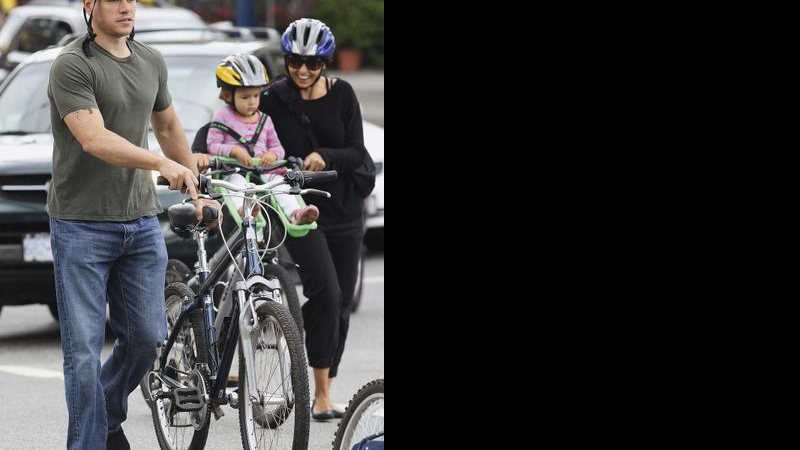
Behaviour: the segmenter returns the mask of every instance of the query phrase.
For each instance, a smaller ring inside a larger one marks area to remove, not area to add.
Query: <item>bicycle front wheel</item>
[[[355,445],[367,440],[384,441],[384,399],[385,395],[384,378],[368,383],[358,391],[348,405],[343,418],[338,427],[333,444],[333,450],[352,450]]]
[[[208,354],[205,329],[202,310],[194,310],[183,323],[174,343],[170,349],[162,373],[179,382],[188,388],[197,388],[201,394],[208,392],[208,381],[206,375],[199,370],[198,365],[208,363]],[[151,402],[151,410],[157,438],[161,450],[202,450],[207,440],[210,424],[210,411],[207,406],[197,411],[184,412],[177,410],[170,397],[164,397]],[[189,287],[182,283],[172,283],[165,289],[168,330],[171,333],[186,303],[191,302],[195,294]],[[153,380],[147,380],[148,391],[160,389],[160,382]]]
[[[295,323],[302,340],[304,332],[304,324],[302,311],[296,287],[289,272],[283,267],[277,264],[267,264],[264,269],[264,276],[267,278],[274,278],[278,280],[282,289],[282,296],[284,305],[287,306]]]
[[[309,442],[310,416],[310,404],[306,360],[301,340],[294,321],[287,308],[273,301],[265,301],[257,307],[258,326],[249,331],[251,346],[242,350],[249,353],[240,363],[240,400],[239,405],[240,427],[244,450],[306,450]],[[247,364],[252,364],[255,375],[255,392],[251,392],[247,374]]]

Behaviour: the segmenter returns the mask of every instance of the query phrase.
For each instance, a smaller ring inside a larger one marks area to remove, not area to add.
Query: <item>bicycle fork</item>
[[[261,350],[271,350],[271,343],[263,342],[264,337],[259,337],[259,342],[254,344],[252,338],[253,330],[259,329],[261,325],[259,321],[255,303],[259,299],[266,301],[274,301],[280,305],[282,299],[278,294],[281,288],[273,282],[258,276],[252,278],[247,284],[241,281],[236,283],[235,291],[240,308],[239,325],[241,332],[239,337],[244,361],[240,362],[245,364],[247,386],[249,398],[252,403],[264,407],[271,400],[261,397],[267,393],[259,392],[257,384],[254,349]],[[275,342],[274,349],[277,354],[281,380],[286,380],[291,373],[290,362],[286,353],[282,347],[280,327],[274,333]],[[272,290],[263,294],[267,294],[266,298],[254,295],[248,285],[252,288],[252,284],[261,284]],[[291,393],[285,390],[282,393],[284,398],[291,400]],[[282,403],[282,399],[271,399],[278,405]]]

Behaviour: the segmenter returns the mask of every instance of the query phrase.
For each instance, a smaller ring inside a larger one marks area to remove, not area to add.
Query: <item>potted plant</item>
[[[337,50],[335,57],[335,62],[340,70],[357,70],[361,65],[362,55],[366,52],[371,52],[378,46],[383,47],[384,17],[384,0],[317,0],[313,16],[327,24],[331,29],[336,39]]]

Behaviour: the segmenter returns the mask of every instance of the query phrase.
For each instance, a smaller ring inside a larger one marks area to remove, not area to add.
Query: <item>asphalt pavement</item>
[[[62,354],[60,348],[58,325],[52,320],[47,307],[40,305],[4,308],[0,317],[0,450],[54,450],[66,448],[67,413],[62,374]],[[332,385],[332,399],[338,403],[347,403],[361,386],[374,379],[384,377],[384,258],[381,252],[370,254],[367,259],[364,297],[360,310],[352,316],[347,346],[340,369],[340,375]],[[129,416],[124,428],[134,450],[157,450],[158,446],[149,409],[138,390],[129,397]],[[225,418],[213,422],[206,448],[210,450],[234,450],[242,448],[237,411],[224,406]],[[309,450],[330,450],[339,420],[325,423],[311,421]],[[112,344],[108,340],[103,355],[104,359],[109,354]],[[313,393],[313,380],[308,383]]]

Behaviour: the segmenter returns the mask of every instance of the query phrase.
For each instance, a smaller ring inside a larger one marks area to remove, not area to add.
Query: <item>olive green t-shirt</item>
[[[94,42],[90,43],[94,56],[88,59],[81,47],[86,38],[80,38],[69,44],[56,59],[51,69],[48,92],[50,102],[52,130],[54,138],[53,175],[48,194],[48,212],[51,217],[65,220],[110,221],[123,222],[157,214],[162,211],[156,195],[151,171],[113,166],[87,153],[70,131],[63,119],[72,112],[83,109],[98,109],[102,115],[106,128],[139,147],[148,150],[148,130],[152,113],[164,110],[170,106],[171,99],[167,86],[167,70],[163,56],[156,50],[135,41],[128,41],[132,55],[124,59],[115,57]]]

